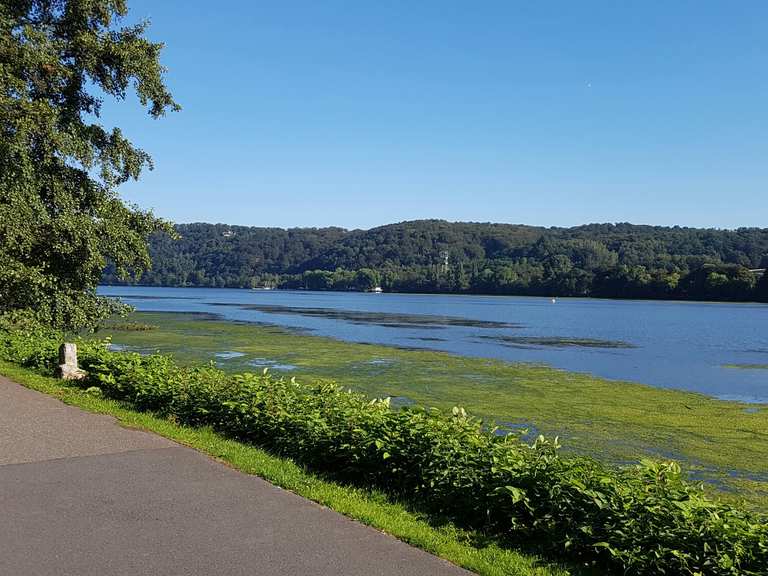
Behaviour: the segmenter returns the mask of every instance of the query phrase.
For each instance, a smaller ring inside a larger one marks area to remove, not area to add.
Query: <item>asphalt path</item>
[[[262,480],[234,470],[194,450],[149,433],[120,427],[112,417],[90,414],[0,377],[0,576],[99,576],[320,575],[401,576],[414,575],[467,576],[469,572]]]

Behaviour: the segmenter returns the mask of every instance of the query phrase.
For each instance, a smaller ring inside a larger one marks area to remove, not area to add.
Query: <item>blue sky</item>
[[[762,1],[589,2],[455,1],[335,1],[226,2],[130,0],[131,19],[151,17],[150,37],[167,43],[162,60],[169,69],[167,81],[184,111],[157,121],[149,120],[134,100],[104,107],[103,121],[122,126],[126,134],[155,157],[156,169],[120,190],[124,198],[169,219],[280,227],[337,225],[355,229],[420,218],[558,225],[619,221],[727,228],[768,225],[768,3]]]

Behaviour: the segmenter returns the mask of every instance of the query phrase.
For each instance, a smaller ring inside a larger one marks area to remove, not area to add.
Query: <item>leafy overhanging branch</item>
[[[147,22],[119,27],[128,9],[123,0],[0,0],[0,256],[0,312],[22,309],[33,309],[43,321],[65,329],[91,325],[115,306],[99,299],[94,292],[106,263],[113,262],[120,277],[139,274],[151,266],[146,241],[154,231],[172,232],[171,226],[151,213],[121,202],[116,187],[152,168],[150,154],[132,145],[118,127],[107,128],[99,122],[103,95],[123,101],[131,90],[154,119],[179,108],[163,82],[164,69],[159,60],[163,45],[146,39]]]

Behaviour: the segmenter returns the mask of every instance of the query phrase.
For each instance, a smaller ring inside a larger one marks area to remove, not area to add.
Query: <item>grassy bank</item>
[[[381,492],[340,484],[308,472],[290,459],[278,457],[256,447],[223,437],[208,428],[194,428],[180,425],[150,413],[134,411],[128,404],[90,394],[79,388],[0,360],[0,373],[30,388],[56,397],[68,404],[96,413],[114,416],[124,426],[147,430],[197,449],[246,473],[257,475],[277,485],[321,504],[479,574],[486,576],[566,576],[570,574],[585,574],[582,570],[545,561],[535,555],[504,548],[482,533],[458,529],[450,523],[439,522],[413,510],[406,503],[395,501]]]
[[[328,378],[373,396],[392,396],[400,403],[411,402],[448,409],[459,403],[473,413],[515,428],[527,428],[531,437],[541,433],[563,437],[566,448],[614,462],[634,461],[643,456],[678,459],[691,474],[731,498],[745,498],[754,506],[768,507],[768,441],[768,408],[712,399],[702,395],[605,380],[584,374],[571,373],[546,367],[463,357],[423,350],[405,350],[382,346],[350,343],[292,332],[276,327],[216,321],[189,314],[137,313],[130,321],[156,329],[137,330],[125,325],[100,332],[99,337],[111,334],[115,343],[137,350],[171,352],[180,362],[191,364],[212,361],[227,371],[260,370],[267,366],[273,371],[305,378]]]
[[[254,445],[366,490],[374,486],[394,498],[404,499],[429,518],[452,522],[466,530],[482,530],[516,549],[522,542],[555,558],[568,557],[572,561],[606,571],[642,575],[676,573],[694,576],[734,576],[758,574],[768,563],[768,527],[765,516],[704,497],[699,488],[682,480],[676,463],[647,461],[632,467],[608,467],[591,458],[560,456],[557,441],[540,437],[530,444],[483,429],[483,423],[456,406],[449,412],[418,407],[392,411],[389,400],[376,400],[323,380],[286,379],[252,373],[230,374],[213,366],[182,367],[170,356],[109,352],[102,342],[83,343],[80,360],[89,377],[77,385],[97,395],[128,402],[133,409],[160,414],[177,424],[214,430],[228,437]],[[2,354],[7,360],[51,373],[63,335],[27,323],[9,324],[3,333]],[[220,358],[239,358],[234,351],[218,353]]]

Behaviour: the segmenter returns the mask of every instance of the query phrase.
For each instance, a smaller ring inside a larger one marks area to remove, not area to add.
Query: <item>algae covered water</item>
[[[467,356],[492,358],[515,362],[534,362],[608,378],[700,392],[714,397],[749,402],[768,403],[768,305],[754,304],[578,299],[564,299],[447,295],[378,294],[326,292],[137,287],[100,287],[100,294],[118,296],[141,311],[214,313],[224,319],[277,325],[353,342],[367,342],[409,348],[430,348]]]

